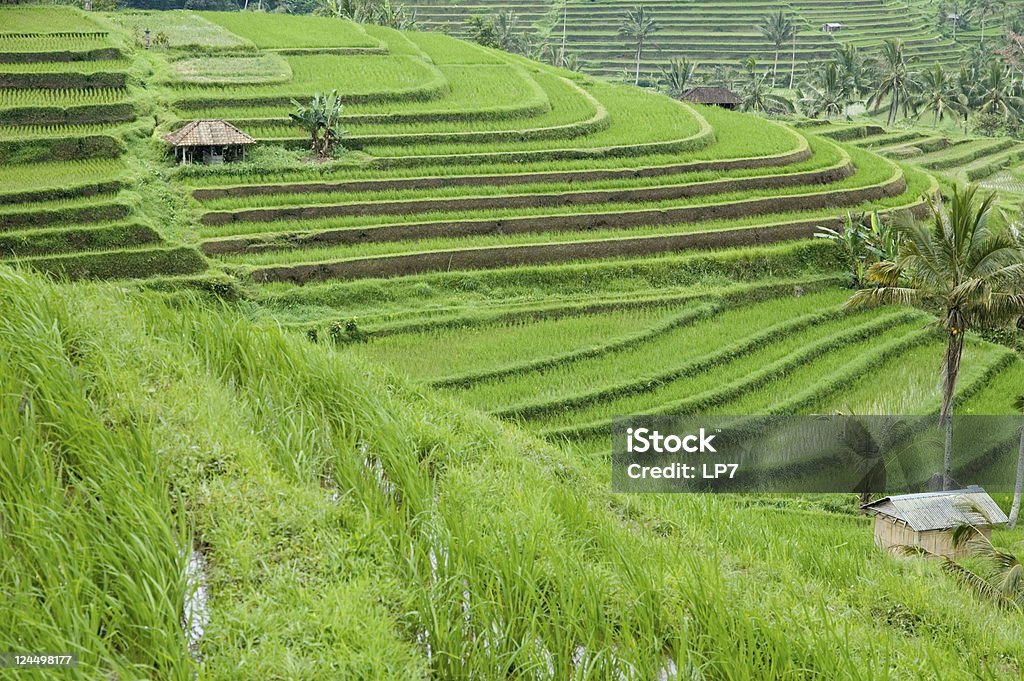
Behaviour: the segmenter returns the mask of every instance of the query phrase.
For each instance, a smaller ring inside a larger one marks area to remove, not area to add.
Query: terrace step
[[[839,318],[843,312],[839,309],[817,311],[784,320],[747,336],[731,338],[727,346],[719,349],[707,356],[679,358],[676,365],[660,366],[658,370],[629,380],[616,383],[607,383],[597,388],[551,398],[535,398],[511,404],[505,404],[488,412],[493,416],[505,419],[533,419],[545,415],[555,414],[649,390],[699,372],[706,368],[741,357],[781,336],[807,329],[826,320]],[[772,300],[758,304],[764,307],[771,306]]]
[[[807,221],[766,225],[699,233],[691,233],[544,244],[478,248],[370,257],[305,265],[260,267],[250,274],[255,282],[288,282],[300,285],[315,281],[405,276],[433,272],[500,268],[528,265],[544,265],[571,261],[654,255],[696,250],[719,249],[739,246],[764,245],[809,238],[822,226],[842,227],[842,218],[821,216]],[[924,205],[920,200],[906,208],[919,213]]]
[[[659,201],[759,189],[770,189],[818,184],[825,185],[850,177],[856,172],[848,159],[831,168],[775,175],[696,182],[679,185],[657,186],[628,189],[608,189],[585,191],[468,197],[454,197],[294,207],[248,209],[233,211],[211,211],[201,216],[202,224],[221,225],[233,222],[256,222],[286,220],[305,220],[325,217],[428,213],[443,210],[450,212],[476,210],[536,208],[628,202]],[[261,241],[249,239],[244,247],[237,243],[228,251],[206,250],[210,254],[253,250]],[[225,241],[214,241],[203,247],[209,249],[229,247]]]
[[[660,254],[755,245],[765,245],[811,237],[823,221],[818,220],[811,223],[794,224],[763,232],[749,228],[701,234],[687,234],[676,236],[640,237],[628,240],[581,241],[547,245],[483,248],[363,258],[329,263],[258,268],[252,272],[252,280],[259,283],[282,282],[297,284],[335,279],[355,279],[406,276],[431,272],[502,268],[526,265],[543,265],[570,261]],[[836,219],[835,226],[842,222]]]
[[[788,374],[839,347],[868,339],[883,329],[920,318],[918,314],[908,311],[900,311],[861,321],[780,358],[768,366],[760,367],[730,383],[671,403],[660,403],[656,406],[633,412],[640,414],[697,413],[715,408],[733,398]],[[570,426],[558,426],[546,428],[541,431],[546,437],[574,439],[607,432],[607,419]],[[900,339],[910,343],[918,337],[919,330],[913,333]],[[719,361],[712,366],[723,366]]]
[[[766,214],[852,205],[875,199],[901,195],[907,187],[902,173],[897,172],[891,180],[878,186],[764,197],[720,203],[688,205],[649,209],[620,210],[605,212],[449,220],[444,222],[416,222],[248,237],[221,239],[203,242],[203,249],[209,254],[226,254],[243,252],[289,250],[331,245],[390,242],[430,238],[442,235],[448,238],[477,235],[583,231],[607,228],[680,224],[691,222],[740,218]]]

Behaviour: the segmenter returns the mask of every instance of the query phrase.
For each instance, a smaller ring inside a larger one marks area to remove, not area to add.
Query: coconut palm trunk
[[[929,199],[931,218],[928,222],[911,221],[896,224],[897,234],[902,240],[896,258],[872,263],[867,278],[873,287],[860,289],[848,303],[848,308],[869,304],[899,304],[904,305],[941,300],[941,323],[948,337],[942,367],[943,396],[938,424],[946,430],[943,466],[944,488],[952,486],[953,428],[952,419],[956,386],[963,353],[965,331],[973,325],[997,327],[1014,323],[1024,312],[1024,251],[1008,231],[988,227],[988,220],[996,198],[995,191],[981,199],[975,185],[964,190],[955,185],[952,195],[944,205]]]
[[[943,487],[947,490],[952,488],[953,434],[953,412],[956,386],[963,352],[964,320],[960,310],[952,309],[947,316],[947,348],[943,362],[944,389],[940,420],[944,428],[945,435],[943,469]]]
[[[1013,500],[1008,524],[1011,529],[1015,527],[1018,520],[1021,506],[1022,496],[1024,493],[1024,426],[1022,426],[1019,448],[1018,461]]]
[[[637,46],[636,57],[635,82],[634,84],[638,86],[639,84],[639,80],[642,56],[643,46],[643,39],[641,38],[638,42]]]
[[[1019,517],[1022,499],[1024,495],[1024,425],[1022,423],[1019,447],[1018,460],[1015,483],[1014,494],[1010,512],[1008,526],[1012,529],[1015,527]],[[1024,410],[1024,395],[1018,399],[1017,405],[1018,409]]]
[[[791,71],[789,85],[789,89],[793,90],[795,79],[796,55],[797,44],[796,39],[796,35],[794,32],[793,43],[792,56],[791,67]]]
[[[776,81],[778,65],[780,48],[777,44],[774,57],[774,62],[772,74],[772,88],[774,89],[776,86]]]

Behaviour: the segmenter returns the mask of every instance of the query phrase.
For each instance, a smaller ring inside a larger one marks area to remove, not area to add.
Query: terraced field
[[[1024,201],[1024,187],[1014,178],[1024,162],[1024,144],[1010,138],[969,137],[923,126],[907,129],[887,131],[880,127],[868,124],[840,124],[817,121],[808,123],[802,129],[815,132],[834,140],[845,140],[857,147],[921,168],[950,182],[967,183],[978,183],[985,189],[997,191],[1008,205],[1015,206]]]
[[[72,62],[113,66],[73,74],[47,53],[17,53],[7,82],[29,79],[0,93],[9,118],[31,103],[61,111],[128,106],[126,120],[41,121],[4,127],[0,139],[20,156],[0,173],[0,241],[7,256],[77,276],[195,275],[210,266],[245,286],[256,312],[339,343],[382,334],[366,351],[487,411],[524,422],[552,438],[588,441],[600,435],[614,412],[718,409],[741,413],[827,410],[869,399],[838,379],[824,383],[815,376],[855,378],[903,355],[925,358],[930,340],[921,320],[897,311],[840,316],[843,275],[829,244],[810,238],[822,225],[837,225],[847,211],[919,211],[938,186],[931,173],[976,180],[1017,160],[1017,145],[1007,140],[955,140],[922,132],[817,123],[794,127],[720,109],[686,105],[652,93],[563,71],[432,33],[407,33],[309,17],[183,12],[160,15],[169,45],[144,53],[159,90],[156,100],[138,97],[133,33],[156,17],[140,12],[94,19],[72,10],[17,10],[20,23],[56,12],[106,38],[116,56]],[[131,173],[163,164],[159,143],[124,154],[124,134],[160,134],[191,118],[225,116],[269,146],[292,148],[271,160],[214,167],[163,165],[169,202],[186,195],[188,202],[163,215],[149,208]],[[288,122],[289,100],[336,87],[346,102],[347,155],[317,164],[295,160],[307,141]],[[870,403],[909,411],[932,410],[935,390],[915,383],[905,393],[873,396]],[[100,75],[104,86],[42,88],[40,78],[58,84]],[[138,106],[151,107],[159,124],[155,130],[131,122]],[[692,348],[678,361],[656,362],[671,346]],[[994,346],[977,344],[978,357],[1004,357]],[[431,351],[436,343],[465,348],[466,355]],[[978,359],[979,381],[1000,373]],[[722,389],[703,384],[712,365]],[[162,215],[189,223],[168,229]],[[423,364],[423,352],[441,362]]]
[[[762,65],[772,64],[776,49],[757,29],[764,16],[785,10],[799,25],[796,41],[783,47],[779,70],[784,84],[792,69],[799,79],[809,65],[828,57],[839,44],[854,44],[870,52],[888,37],[903,38],[909,55],[918,57],[923,63],[956,64],[962,47],[937,35],[933,10],[912,2],[896,9],[884,0],[755,0],[718,0],[682,3],[675,0],[648,0],[643,3],[660,27],[650,40],[643,61],[642,72],[657,77],[660,67],[672,59],[685,58],[699,63],[703,72],[709,74],[717,66],[737,67],[741,60],[752,56]],[[475,0],[416,0],[413,5],[420,27],[465,36],[467,18],[507,10],[513,12],[522,31],[531,31],[535,26],[552,30],[560,41],[564,22],[567,48],[581,59],[587,72],[615,77],[634,64],[634,47],[616,33],[624,13],[636,4],[617,0],[568,0],[564,3],[547,0],[505,0],[480,4]],[[828,35],[821,30],[825,22],[842,24],[842,30]]]
[[[51,527],[89,528],[84,543],[110,548],[82,559],[60,542],[0,543],[0,577],[25,584],[58,573],[88,587],[67,596],[51,616],[34,590],[18,590],[16,624],[0,624],[0,640],[86,647],[80,678],[211,678],[674,678],[920,678],[942,668],[950,678],[1014,678],[1022,668],[1019,624],[955,586],[937,566],[887,560],[875,551],[853,496],[641,498],[608,493],[609,420],[622,413],[715,412],[725,414],[936,412],[942,343],[926,313],[903,308],[846,312],[849,278],[835,245],[812,235],[851,211],[919,212],[940,181],[1016,158],[1015,144],[852,125],[791,126],[750,115],[697,106],[468,44],[438,33],[400,32],[331,19],[256,13],[104,13],[0,7],[0,25],[34,37],[1,36],[0,257],[69,276],[140,280],[112,285],[54,284],[0,270],[0,343],[14,359],[3,364],[4,442],[54,455],[54,468],[17,469],[35,482],[0,513],[39,513],[38,536],[60,537]],[[1010,414],[1024,364],[1011,350],[971,336],[964,360],[958,402],[966,413]],[[227,118],[260,140],[246,162],[177,167],[159,136],[205,116]],[[310,160],[302,134],[288,124],[289,101],[327,88],[343,96],[347,151],[327,160]],[[208,578],[208,628],[183,628],[194,570]],[[94,485],[87,504],[67,496],[61,459]],[[137,44],[138,30],[158,24],[167,41],[146,51]],[[0,472],[40,459],[0,450]],[[23,386],[58,385],[57,398]]]
[[[72,277],[146,278],[158,275],[195,275],[206,269],[206,263],[195,249],[169,243],[152,219],[146,219],[135,163],[125,157],[125,139],[152,131],[139,120],[139,102],[125,39],[78,11],[67,7],[5,8],[0,26],[0,157],[5,161],[0,171],[0,261],[18,260],[37,268]]]
[[[934,186],[929,176],[817,136],[718,109],[686,106],[660,96],[560,71],[436,35],[412,33],[401,40],[401,55],[372,57],[385,64],[421,65],[422,83],[441,78],[435,92],[406,98],[404,87],[376,77],[365,82],[381,92],[358,91],[358,82],[346,82],[348,145],[361,153],[360,165],[332,162],[310,170],[265,168],[182,169],[175,175],[195,196],[202,250],[231,270],[258,281],[304,282],[331,278],[352,279],[644,255],[809,237],[818,225],[835,222],[846,208],[913,209]],[[306,144],[284,121],[284,106],[262,118],[232,118],[262,138],[295,147]],[[245,87],[221,84],[219,102],[233,101]],[[361,64],[362,55],[331,55],[341,63]],[[208,85],[202,101],[211,101],[218,86]],[[175,106],[179,116],[193,113],[182,101]],[[299,78],[274,88],[299,88]],[[192,98],[192,89],[171,89]],[[379,118],[389,107],[395,114]]]
[[[351,82],[346,120],[355,157],[306,169],[293,165],[179,169],[173,177],[193,195],[200,248],[222,269],[258,284],[253,294],[263,313],[322,338],[344,343],[369,336],[361,351],[500,417],[521,420],[541,434],[600,450],[610,415],[631,411],[720,410],[736,413],[816,411],[865,406],[870,376],[904,357],[922,361],[919,376],[889,393],[870,396],[873,410],[933,411],[936,386],[921,381],[934,373],[935,342],[922,318],[899,311],[842,315],[843,276],[828,244],[810,238],[820,225],[835,224],[847,210],[917,210],[938,185],[926,170],[948,172],[1013,150],[1001,140],[957,144],[951,161],[929,146],[915,166],[874,154],[873,149],[915,140],[866,126],[789,127],[721,109],[691,106],[426,33],[398,34],[369,28],[398,58],[435,67],[444,81],[431,96],[404,97],[401,85],[368,95]],[[267,118],[233,119],[269,140],[299,146],[280,109],[266,108]],[[980,386],[1013,359],[996,347],[977,342],[971,364]],[[228,102],[246,88],[227,83],[205,86]],[[688,348],[677,361],[663,359],[673,348]],[[514,92],[532,94],[516,108]],[[974,390],[973,375],[962,384],[966,395]]]

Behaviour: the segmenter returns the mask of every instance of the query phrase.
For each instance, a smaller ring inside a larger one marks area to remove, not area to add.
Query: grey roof
[[[964,489],[921,493],[887,497],[865,505],[863,509],[904,522],[914,531],[923,531],[951,529],[963,524],[974,524],[970,516],[970,507],[978,508],[993,526],[1008,523],[1008,518],[990,496],[980,486],[971,486]]]
[[[742,103],[742,99],[736,94],[727,88],[719,86],[697,86],[688,89],[682,94],[681,99],[702,104],[728,104],[737,105]]]
[[[246,145],[255,143],[254,139],[226,121],[213,119],[211,120],[199,120],[191,122],[175,132],[163,136],[163,140],[176,147]]]

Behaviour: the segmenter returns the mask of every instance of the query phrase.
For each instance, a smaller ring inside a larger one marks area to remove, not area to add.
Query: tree
[[[1012,31],[1007,31],[1006,38],[1006,46],[995,51],[998,54],[1003,57],[1011,69],[1016,69],[1021,72],[1021,78],[1024,82],[1024,34]]]
[[[847,44],[835,50],[834,59],[839,70],[842,81],[848,88],[847,97],[852,100],[858,100],[866,95],[871,89],[871,75],[865,59],[856,46],[851,44]]]
[[[627,11],[618,29],[617,35],[634,41],[635,48],[635,71],[634,84],[639,86],[641,61],[644,47],[647,39],[661,28],[643,5],[639,5],[635,8]]]
[[[1024,564],[1013,554],[996,548],[985,534],[979,530],[979,526],[991,526],[991,519],[973,503],[958,501],[955,505],[969,520],[953,529],[952,544],[955,549],[965,550],[967,554],[976,558],[970,567],[947,557],[937,555],[919,546],[903,546],[904,553],[923,555],[940,559],[944,571],[972,590],[980,597],[1008,610],[1019,612],[1024,611]]]
[[[540,34],[532,52],[532,58],[556,67],[572,71],[580,71],[582,66],[576,54],[566,51],[558,42],[551,40],[550,34]]]
[[[875,263],[868,269],[867,278],[874,286],[858,290],[847,304],[850,308],[873,304],[925,305],[941,315],[939,323],[945,332],[947,343],[942,365],[943,393],[940,420],[946,430],[943,470],[946,489],[952,484],[952,416],[955,390],[963,351],[965,331],[975,326],[1004,324],[1020,316],[1024,308],[1024,252],[1006,230],[991,230],[988,223],[995,197],[995,192],[984,198],[978,196],[976,186],[963,190],[957,186],[948,205],[929,200],[931,216],[928,222],[906,221],[895,227],[903,240],[895,260]]]
[[[842,428],[839,434],[840,452],[848,466],[861,476],[854,490],[859,494],[861,506],[869,503],[872,495],[886,491],[887,469],[904,454],[912,450],[914,441],[912,429],[905,419],[897,417],[886,417],[880,424],[877,419],[865,419],[852,415],[837,414],[841,419]],[[871,429],[872,422],[877,426],[874,434]]]
[[[299,125],[310,135],[312,151],[320,158],[327,158],[340,147],[340,141],[348,133],[340,130],[340,118],[343,106],[336,90],[332,90],[330,94],[316,93],[308,106],[303,105],[293,99],[291,103],[295,107],[295,111],[289,114],[290,119]]]
[[[918,88],[917,76],[909,69],[914,60],[906,57],[902,40],[898,39],[887,39],[883,45],[881,57],[878,64],[880,78],[867,104],[877,111],[885,100],[889,99],[889,110],[888,123],[891,127],[895,121],[897,113],[902,110],[905,116],[909,115],[913,108],[913,94]]]
[[[773,65],[771,87],[775,89],[779,56],[782,47],[795,38],[797,31],[795,23],[786,15],[785,11],[781,10],[779,12],[766,16],[758,27],[762,35],[774,45],[774,67]]]
[[[399,30],[415,30],[417,23],[415,10],[407,11],[405,5],[394,4],[389,0],[384,0],[372,6],[370,22],[379,25]]]
[[[935,64],[925,72],[921,80],[919,98],[915,105],[921,109],[918,118],[925,113],[931,113],[933,117],[933,127],[952,113],[966,117],[968,111],[964,96],[959,92],[955,82],[951,76],[945,72],[940,64]]]
[[[337,18],[347,19],[363,23],[368,21],[371,11],[371,4],[369,0],[323,0],[323,4],[316,13]]]
[[[321,4],[316,13],[322,15],[352,20],[361,23],[370,23],[408,31],[416,27],[415,10],[408,12],[404,6],[399,4],[392,4],[391,0],[320,0]]]
[[[1011,529],[1015,527],[1019,517],[1022,498],[1022,494],[1024,494],[1024,426],[1022,426],[1021,431],[1014,493],[1008,525]],[[1020,395],[1014,404],[1018,411],[1024,411],[1024,395]]]
[[[977,107],[980,113],[989,113],[998,115],[1005,119],[1020,118],[1024,109],[1024,99],[1013,94],[1009,79],[1009,70],[996,60],[992,60],[983,76],[977,83]]]
[[[523,54],[526,44],[518,25],[518,18],[512,10],[502,10],[494,15],[494,25],[497,48],[512,53]]]
[[[662,73],[660,84],[666,93],[670,96],[678,99],[692,86],[696,69],[698,65],[685,59],[673,59],[667,67],[662,67]]]
[[[965,0],[950,0],[950,4],[940,3],[939,7],[940,21],[944,27],[947,21],[952,24],[952,40],[955,42],[957,38],[957,31],[963,25],[967,8]]]
[[[894,259],[899,250],[899,236],[892,227],[881,219],[877,211],[856,217],[848,212],[841,230],[820,226],[814,236],[828,240],[838,246],[847,262],[852,278],[853,288],[860,288],[867,284],[867,272],[870,266],[877,262]]]
[[[980,42],[984,45],[987,19],[997,14],[1000,10],[1001,0],[976,0],[971,13],[973,16],[977,17],[980,23]]]
[[[823,115],[827,118],[841,115],[845,110],[849,102],[848,95],[850,88],[843,80],[838,66],[833,60],[823,64],[817,75],[810,81],[804,84],[798,92],[800,104],[808,116],[815,117]]]
[[[503,50],[511,53],[522,54],[526,52],[527,43],[518,29],[518,20],[514,12],[510,10],[503,10],[489,16],[474,16],[469,18],[466,23],[470,39],[484,46]]]
[[[470,16],[466,21],[467,32],[469,39],[485,47],[498,48],[498,43],[493,18],[476,15],[477,16]]]
[[[741,99],[741,107],[742,111],[766,112],[774,110],[779,110],[787,112],[793,112],[794,108],[793,104],[785,98],[771,93],[771,89],[767,81],[767,74],[757,73],[757,63],[752,57],[748,57],[743,63],[746,76],[744,85],[740,93]]]

